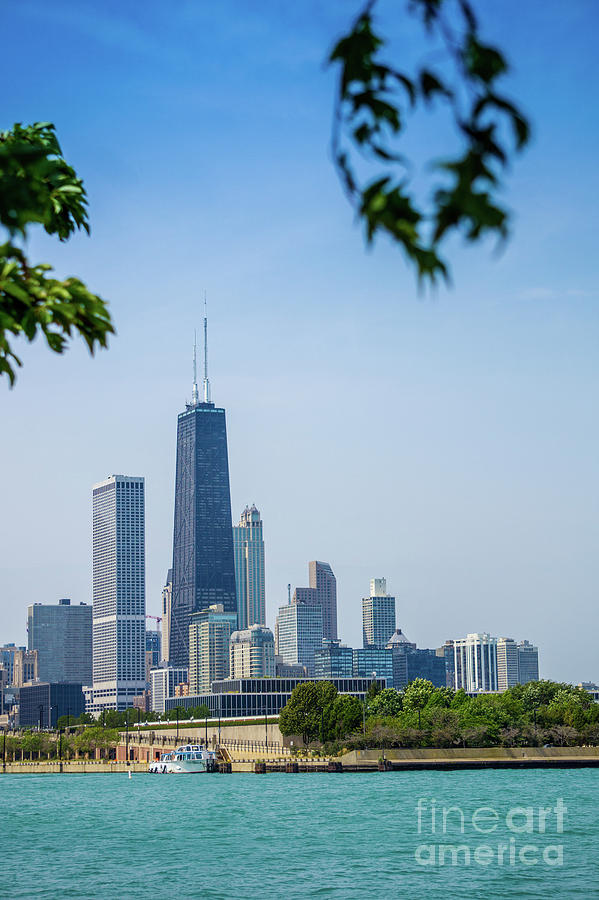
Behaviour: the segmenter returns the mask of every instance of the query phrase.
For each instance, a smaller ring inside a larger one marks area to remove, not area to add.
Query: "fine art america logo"
[[[425,841],[415,848],[415,861],[422,866],[497,866],[504,867],[546,865],[554,867],[563,865],[563,845],[558,837],[564,833],[564,822],[567,810],[562,798],[558,798],[554,806],[541,807],[515,806],[503,811],[490,806],[482,806],[469,813],[458,806],[444,806],[432,798],[420,798],[416,807],[417,833]]]

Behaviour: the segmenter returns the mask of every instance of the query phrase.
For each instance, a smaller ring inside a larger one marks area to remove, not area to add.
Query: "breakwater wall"
[[[130,772],[147,772],[147,763],[140,763],[132,762],[128,767],[126,762],[82,760],[59,761],[37,761],[7,762],[4,767],[0,762],[0,774],[92,774],[113,774]]]
[[[329,758],[297,755],[266,748],[251,753],[240,747],[235,753],[223,746],[220,755],[226,762],[220,765],[220,771],[228,773],[250,772],[259,774],[271,772],[291,773],[302,772],[358,772],[436,770],[532,768],[566,768],[599,767],[599,747],[539,748],[469,748],[402,750],[363,750],[353,751],[335,759]],[[92,774],[147,773],[147,762],[134,762],[95,760],[71,760],[60,763],[56,761],[43,761],[6,763],[4,768],[0,763],[0,774]]]

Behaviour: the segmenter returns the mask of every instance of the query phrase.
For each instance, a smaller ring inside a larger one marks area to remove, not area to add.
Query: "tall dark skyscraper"
[[[237,612],[236,591],[225,411],[211,403],[207,367],[207,321],[204,317],[204,366],[203,399],[199,398],[194,345],[194,376],[192,400],[178,417],[173,552],[172,598],[169,643],[169,662],[171,666],[189,666],[189,627],[191,614],[217,603],[222,604],[225,612]]]

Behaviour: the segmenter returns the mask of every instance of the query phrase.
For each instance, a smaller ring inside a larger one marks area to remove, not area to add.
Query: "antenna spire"
[[[210,385],[208,377],[208,350],[207,327],[207,308],[206,293],[205,291],[204,302],[204,368],[203,391],[203,397],[204,403],[210,403]]]
[[[193,376],[192,399],[192,405],[196,406],[199,402],[199,394],[197,380],[197,346],[196,331],[194,328],[194,336],[193,359]]]

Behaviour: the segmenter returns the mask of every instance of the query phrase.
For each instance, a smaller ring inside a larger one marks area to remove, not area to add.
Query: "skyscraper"
[[[133,698],[145,690],[145,508],[144,478],[114,475],[93,487],[93,686],[87,691],[86,710],[98,714],[103,708],[124,709],[132,705]]]
[[[194,378],[191,402],[178,417],[173,550],[173,578],[170,632],[169,662],[171,666],[189,666],[189,627],[191,614],[215,604],[222,604],[224,611],[236,615],[237,611],[225,411],[211,403],[207,367],[207,321],[204,317],[204,367],[203,400],[199,399],[194,348]]]
[[[282,663],[305,666],[310,676],[314,673],[315,665],[315,651],[321,647],[323,634],[322,625],[322,608],[318,605],[311,605],[301,602],[294,602],[280,608],[276,621],[275,636],[275,653],[282,658]]]
[[[370,583],[370,597],[362,599],[363,619],[363,644],[364,648],[371,646],[385,648],[396,628],[395,597],[387,594],[385,578],[373,578]]]
[[[233,632],[230,639],[230,656],[229,675],[230,679],[249,678],[271,678],[275,676],[274,636],[271,630],[265,626],[253,623],[249,628]]]
[[[189,629],[189,693],[194,694],[209,692],[213,681],[227,678],[229,674],[229,646],[231,635],[236,629],[237,618],[235,613],[225,611],[220,603],[191,614]]]
[[[316,589],[311,587],[298,587],[294,589],[293,598],[293,603],[301,603],[312,606],[316,606],[320,605],[318,602],[318,593]]]
[[[454,674],[456,690],[463,689],[467,692],[472,692],[482,691],[487,692],[498,691],[497,668],[497,638],[491,636],[487,633],[471,633],[464,639],[454,640]]]
[[[446,686],[455,689],[455,676],[454,653],[454,641],[448,638],[442,646],[436,649],[436,655],[440,658],[444,660],[446,672]]]
[[[525,684],[531,681],[537,681],[539,677],[538,648],[530,644],[526,639],[518,643],[518,661],[519,683]]]
[[[163,666],[150,671],[151,696],[151,707],[154,712],[165,713],[165,702],[167,698],[175,695],[175,689],[178,684],[187,682],[188,678],[188,672],[187,668],[175,668],[167,666]]]
[[[393,683],[393,659],[391,650],[372,645],[366,647],[353,650],[353,673],[354,677],[376,678],[386,678],[386,687],[391,687]]]
[[[328,679],[353,676],[353,648],[341,644],[340,639],[334,640],[323,638],[322,646],[315,651],[315,667],[314,674],[317,679]]]
[[[145,638],[145,669],[146,689],[147,693],[151,691],[151,678],[150,674],[152,669],[159,667],[162,660],[162,654],[161,650],[162,636],[160,631],[150,629],[146,629]]]
[[[439,656],[436,650],[430,649],[418,649],[415,643],[410,642],[400,629],[397,629],[387,644],[387,648],[392,652],[393,674],[392,686],[397,689],[404,689],[414,678],[423,678],[430,681],[437,687],[446,687],[446,665],[444,656]]]
[[[167,662],[169,661],[170,638],[170,628],[172,597],[172,567],[168,571],[165,585],[162,591],[162,614],[161,629],[162,633],[161,644],[162,659]]]
[[[497,641],[497,671],[498,691],[504,691],[519,683],[518,647],[515,641],[510,638],[499,638]]]
[[[311,588],[317,590],[317,603],[322,607],[323,621],[323,637],[332,641],[337,640],[337,585],[335,576],[330,565],[326,562],[313,561],[309,563],[309,583]]]
[[[39,680],[38,669],[38,651],[35,649],[31,650],[19,650],[14,654],[13,687],[20,687],[28,682]]]
[[[242,512],[239,525],[233,527],[233,537],[238,617],[238,626],[241,631],[255,624],[265,625],[265,563],[263,533],[263,526],[258,509],[253,504],[251,508],[247,507]]]
[[[9,643],[0,647],[0,665],[2,665],[4,669],[6,677],[5,679],[7,685],[14,685],[14,667],[15,655],[20,651],[25,651],[25,647],[15,645],[14,643]]]
[[[92,607],[84,603],[72,605],[70,599],[60,599],[57,604],[46,604],[36,603],[28,607],[28,650],[38,650],[38,676],[41,681],[54,683],[63,682],[77,683],[81,685],[90,685],[92,680]]]

